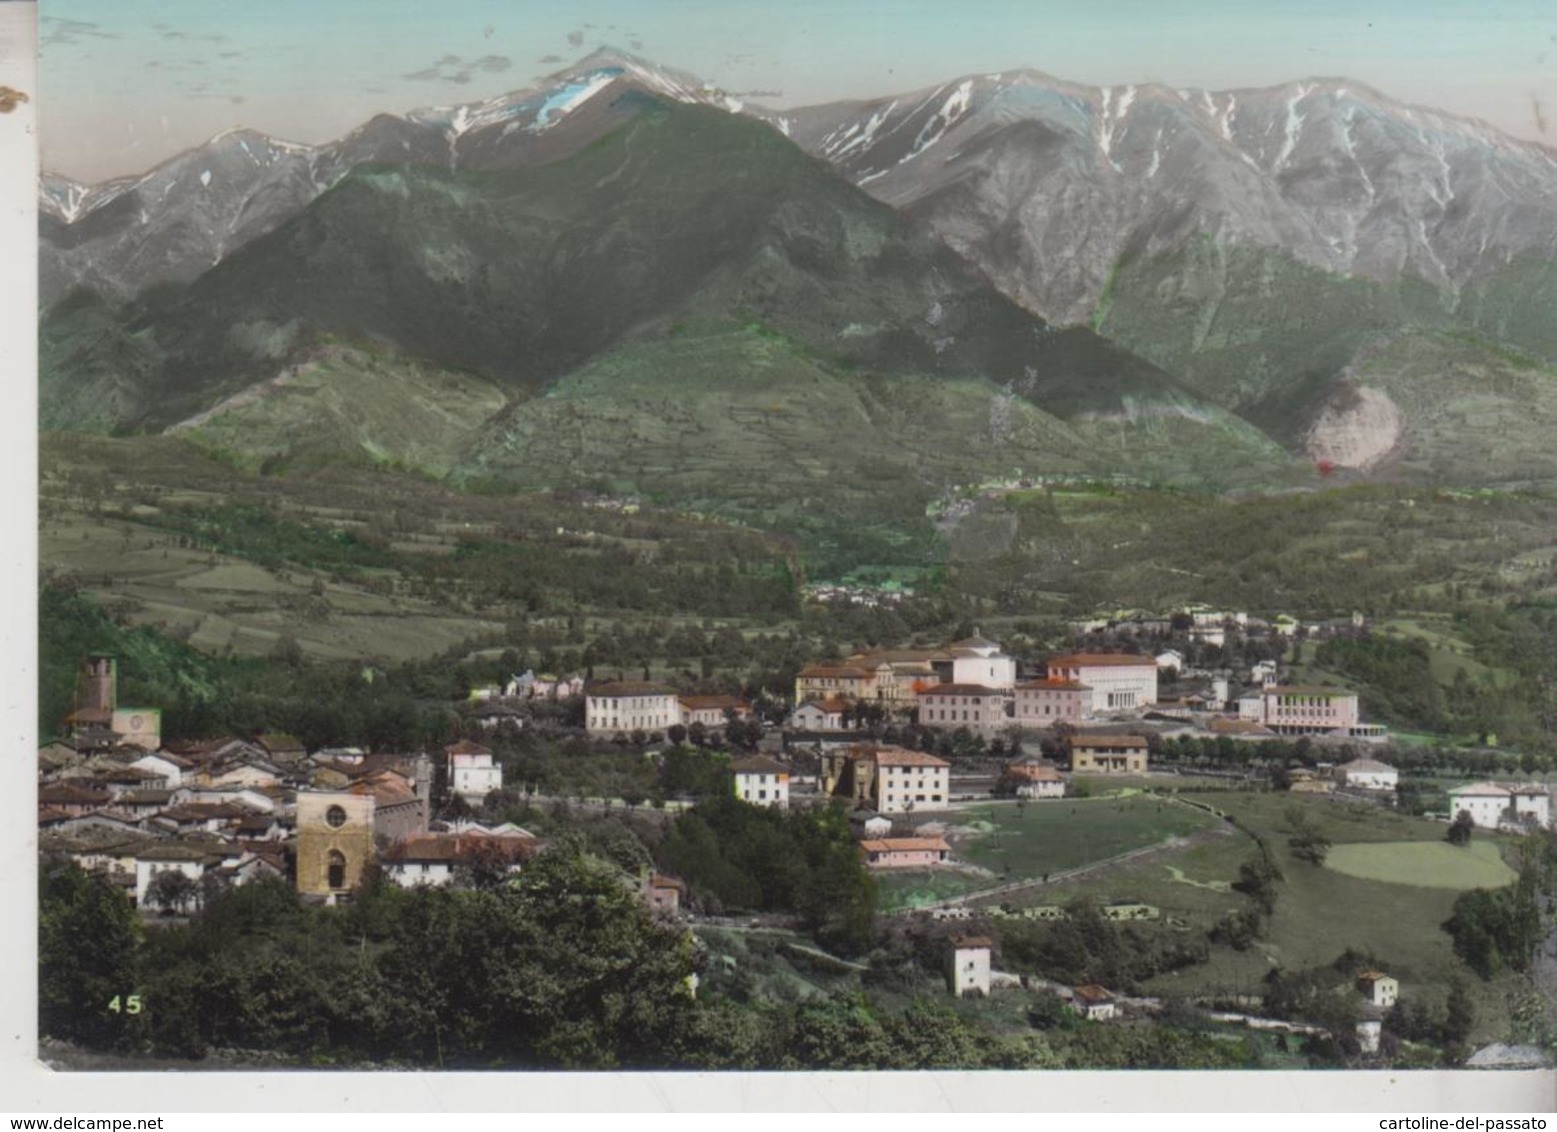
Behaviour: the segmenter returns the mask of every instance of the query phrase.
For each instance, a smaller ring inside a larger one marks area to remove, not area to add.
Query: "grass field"
[[[1497,845],[1480,840],[1462,848],[1443,842],[1422,841],[1334,845],[1326,858],[1325,867],[1348,876],[1421,888],[1465,890],[1475,888],[1496,888],[1512,883],[1517,876],[1503,861]]]
[[[1129,797],[1035,802],[1024,805],[1001,802],[916,818],[916,826],[926,832],[942,827],[956,858],[970,867],[966,870],[913,870],[882,875],[882,905],[889,910],[918,906],[940,899],[989,889],[1018,880],[1062,872],[1215,826],[1215,820],[1204,813],[1160,799],[1139,795]]]

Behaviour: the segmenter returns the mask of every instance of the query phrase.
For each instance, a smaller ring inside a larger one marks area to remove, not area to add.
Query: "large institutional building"
[[[607,735],[637,731],[662,732],[681,723],[682,709],[676,693],[669,688],[646,682],[616,682],[597,685],[586,690],[586,730],[592,734]]]
[[[1051,657],[1046,664],[1048,680],[1079,683],[1090,689],[1090,714],[1099,714],[1134,709],[1155,703],[1158,697],[1158,666],[1153,657],[1122,654],[1099,653],[1076,653]]]

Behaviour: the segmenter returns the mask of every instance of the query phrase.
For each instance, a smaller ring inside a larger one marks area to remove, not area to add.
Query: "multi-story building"
[[[1491,782],[1481,782],[1449,789],[1451,819],[1462,813],[1468,813],[1475,826],[1496,830],[1510,810],[1511,796],[1507,787]]]
[[[1481,782],[1451,789],[1449,793],[1451,818],[1467,812],[1476,826],[1489,829],[1511,826],[1518,827],[1536,826],[1548,829],[1551,823],[1550,788],[1537,784],[1514,785],[1491,782]]]
[[[1025,728],[1046,728],[1059,722],[1078,723],[1089,715],[1092,699],[1092,688],[1076,681],[1057,679],[1045,679],[1022,682],[1014,687],[1014,723]]]
[[[1010,713],[1012,695],[1009,690],[978,685],[948,683],[931,686],[918,693],[918,722],[924,726],[945,730],[964,728],[977,734],[990,735],[1012,725],[1013,719]]]
[[[1280,734],[1320,734],[1349,729],[1359,723],[1358,696],[1354,693],[1334,687],[1271,685],[1260,692],[1263,724]]]
[[[796,678],[796,703],[812,700],[841,699],[853,702],[873,701],[886,698],[886,684],[890,681],[891,667],[885,664],[869,665],[851,660],[808,665],[800,670]]]
[[[788,807],[790,771],[788,767],[772,759],[759,756],[739,759],[730,763],[736,797],[750,804],[784,809]]]
[[[954,997],[988,997],[991,989],[991,957],[993,942],[988,936],[955,936],[950,939],[950,950],[948,976],[949,988]]]
[[[823,753],[822,759],[822,785],[824,793],[847,798],[855,805],[865,805],[882,814],[946,808],[950,800],[949,763],[934,756],[897,747],[865,744]]]
[[[623,681],[600,684],[586,690],[586,730],[591,734],[610,735],[635,731],[662,732],[681,722],[681,707],[675,692],[660,685],[646,682]]]
[[[502,767],[495,763],[494,754],[490,749],[467,740],[462,740],[445,748],[448,789],[469,804],[480,805],[492,791],[502,790]]]
[[[1148,768],[1148,744],[1144,737],[1132,735],[1090,735],[1078,734],[1071,739],[1071,769],[1073,773],[1144,773]]]
[[[1154,657],[1125,654],[1092,653],[1076,653],[1051,657],[1046,663],[1048,679],[1084,684],[1091,690],[1090,712],[1096,714],[1135,709],[1155,703],[1158,695],[1158,668]]]

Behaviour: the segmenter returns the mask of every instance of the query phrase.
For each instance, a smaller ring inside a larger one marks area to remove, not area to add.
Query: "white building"
[[[449,832],[417,834],[394,843],[379,857],[385,876],[401,887],[446,886],[455,879],[457,868],[474,864],[484,857],[504,866],[509,873],[517,874],[524,863],[538,851],[540,843],[531,833],[517,826],[506,824],[490,829],[476,825]]]
[[[1392,1007],[1398,999],[1399,987],[1398,980],[1381,972],[1370,970],[1359,975],[1357,983],[1358,988],[1373,1006],[1384,1008]]]
[[[844,712],[851,707],[847,702],[836,699],[806,701],[792,712],[786,723],[791,729],[808,732],[817,732],[842,730]]]
[[[636,731],[649,732],[663,732],[681,721],[681,705],[675,693],[664,686],[643,682],[615,682],[597,685],[586,691],[586,730],[593,735],[611,735]]]
[[[1016,683],[1016,660],[1000,652],[998,644],[979,637],[974,637],[953,644],[950,648],[953,654],[951,683],[962,685],[979,685],[991,688],[1009,690]]]
[[[1076,681],[1091,688],[1091,713],[1098,714],[1136,709],[1155,703],[1158,697],[1158,667],[1154,658],[1126,654],[1081,653],[1055,656],[1046,661],[1047,675],[1051,680]]]
[[[1014,791],[1016,797],[1038,799],[1063,798],[1066,792],[1066,782],[1059,770],[1040,758],[1028,757],[1008,763],[1004,772],[1005,785]]]
[[[1548,787],[1538,784],[1502,784],[1491,782],[1482,782],[1449,790],[1451,819],[1462,812],[1468,812],[1476,826],[1489,829],[1504,827],[1524,828],[1533,825],[1539,828],[1551,828],[1551,800]]]
[[[758,756],[734,760],[731,765],[736,797],[750,804],[784,809],[788,808],[790,771],[788,767],[774,760]]]
[[[192,765],[185,760],[164,752],[147,753],[129,764],[133,768],[147,770],[162,776],[168,788],[175,788],[182,783],[186,771]]]
[[[1449,790],[1451,820],[1463,812],[1468,814],[1475,825],[1482,828],[1497,829],[1511,809],[1512,796],[1508,788],[1492,782],[1481,782]]]
[[[1531,783],[1514,786],[1510,790],[1510,800],[1512,804],[1512,821],[1516,824],[1533,824],[1542,828],[1549,828],[1551,824],[1551,797],[1549,789],[1545,786]]]
[[[135,900],[137,907],[145,908],[147,891],[155,877],[166,872],[180,872],[196,884],[211,865],[219,860],[210,849],[176,842],[149,846],[138,851],[135,858]]]
[[[1169,669],[1182,670],[1185,665],[1185,658],[1182,653],[1174,649],[1167,649],[1157,655],[1155,659],[1159,672]]]
[[[1116,1010],[1115,998],[1104,988],[1097,985],[1088,985],[1074,988],[1073,1004],[1077,1012],[1086,1020],[1105,1021],[1114,1017]]]
[[[491,792],[502,790],[502,767],[496,764],[491,750],[475,743],[463,740],[446,748],[448,790],[463,799],[467,804],[480,805]]]
[[[951,992],[956,997],[989,996],[991,983],[991,962],[992,940],[983,936],[955,936],[950,940],[951,950],[949,961],[948,980]]]
[[[1396,769],[1380,761],[1368,759],[1357,759],[1335,768],[1334,774],[1344,785],[1357,789],[1388,791],[1395,791],[1398,785],[1399,775]]]

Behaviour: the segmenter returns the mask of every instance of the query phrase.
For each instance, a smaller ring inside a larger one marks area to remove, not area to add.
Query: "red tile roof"
[[[999,696],[1003,697],[1006,693],[1001,689],[980,685],[970,684],[944,683],[930,686],[920,690],[917,694],[921,696],[940,694],[945,695],[979,697]]]
[[[934,756],[897,747],[878,747],[862,746],[852,748],[849,757],[853,759],[872,759],[880,766],[950,767],[950,763]]]
[[[1027,681],[1016,685],[1016,690],[1051,690],[1074,691],[1090,691],[1091,687],[1078,681],[1049,678],[1047,679]]]
[[[836,665],[811,665],[800,670],[798,676],[802,678],[811,677],[832,677],[858,679],[867,679],[873,675],[872,671],[859,667]]]
[[[1148,746],[1147,740],[1141,736],[1129,735],[1101,735],[1095,736],[1077,735],[1072,738],[1072,749],[1097,749],[1102,750],[1143,749]]]
[[[950,851],[950,847],[944,838],[936,837],[874,839],[860,841],[860,848],[868,853],[908,852],[923,851]]]

